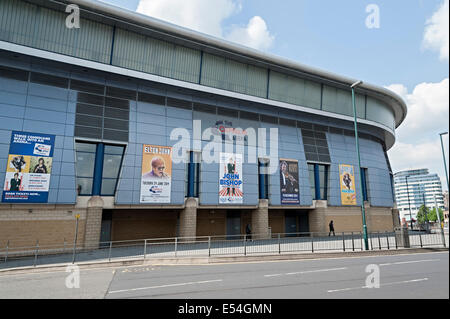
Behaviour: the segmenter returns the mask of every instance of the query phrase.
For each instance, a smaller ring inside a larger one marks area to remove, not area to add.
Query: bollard
[[[381,244],[379,230],[377,233],[379,248],[380,251],[381,249]]]
[[[144,262],[146,258],[147,241],[145,238],[144,245]]]
[[[398,234],[394,233],[395,244],[395,248],[398,249],[397,235]]]
[[[7,242],[6,249],[5,260],[5,264],[7,261],[8,256],[9,244],[9,240]]]
[[[211,254],[211,238],[209,235],[208,240],[208,255],[210,258]]]
[[[419,237],[420,243],[420,247],[423,248],[423,244],[421,234],[419,230]]]
[[[112,241],[110,241],[109,250],[109,254],[108,258],[109,262],[111,262],[111,258],[112,246]]]
[[[363,237],[362,232],[360,232],[361,244],[361,251],[363,251]]]
[[[280,232],[278,235],[278,251],[280,255],[281,253],[281,243]]]
[[[387,230],[385,233],[386,233],[387,245],[387,249],[390,250],[389,242],[389,238]]]
[[[178,239],[176,236],[175,241],[175,249],[174,254],[175,252],[175,257],[177,257],[177,247]]]
[[[345,253],[345,235],[343,231],[342,235],[343,241],[343,250]]]
[[[247,235],[244,235],[244,256],[246,256],[246,243],[247,237],[246,239]]]
[[[314,244],[313,235],[311,232],[311,243],[312,253],[314,253]]]
[[[38,250],[39,248],[38,240],[37,239],[36,245],[35,256],[34,263],[34,267],[36,267],[37,263]]]
[[[354,242],[354,236],[352,231],[351,234],[352,238],[351,236],[352,240],[352,251],[355,251]]]

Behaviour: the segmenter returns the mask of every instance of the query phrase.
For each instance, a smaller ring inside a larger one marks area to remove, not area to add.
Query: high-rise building
[[[435,203],[434,196],[436,196],[436,200],[438,207],[444,209],[444,198],[442,190],[441,180],[437,174],[430,174],[428,169],[418,169],[414,170],[409,170],[398,172],[394,174],[394,182],[395,196],[401,219],[405,218],[408,222],[411,218],[415,219],[418,211],[423,204],[430,208],[435,207]]]

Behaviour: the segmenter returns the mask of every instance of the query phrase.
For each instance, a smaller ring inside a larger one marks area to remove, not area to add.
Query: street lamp
[[[442,136],[448,134],[448,132],[444,132],[439,134],[440,136],[441,145],[443,157],[445,172],[447,183],[447,188],[449,191],[449,181],[448,176],[446,163],[445,156],[444,148],[443,143]]]
[[[364,201],[363,190],[363,183],[361,171],[361,162],[360,157],[359,144],[357,126],[357,118],[355,98],[355,88],[362,84],[363,82],[359,80],[351,85],[352,93],[352,101],[354,120],[354,125],[356,145],[356,149],[358,158],[358,165],[360,180],[360,192],[362,201],[361,204],[362,215],[363,231],[363,236],[366,250],[369,250],[368,239],[366,220],[365,213]]]

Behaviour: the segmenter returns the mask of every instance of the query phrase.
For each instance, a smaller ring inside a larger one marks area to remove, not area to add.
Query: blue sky
[[[407,118],[397,131],[397,143],[389,152],[394,171],[425,167],[440,175],[443,182],[443,188],[447,190],[438,133],[448,130],[448,0],[347,0],[343,1],[329,0],[284,0],[280,1],[256,0],[102,0],[102,1],[146,14],[233,41],[249,44],[255,48],[305,64],[381,86],[389,87],[404,98],[408,105],[409,113]],[[380,28],[366,28],[366,18],[371,14],[365,11],[370,3],[379,7]],[[427,21],[434,16],[435,32],[433,37],[427,37],[432,45],[424,46]],[[438,46],[446,48],[446,55],[441,55]],[[444,140],[448,155],[448,136]],[[413,155],[405,158],[405,151]]]

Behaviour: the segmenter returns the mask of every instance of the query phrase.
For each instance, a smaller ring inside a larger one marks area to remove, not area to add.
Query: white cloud
[[[268,31],[266,22],[260,16],[256,16],[251,19],[246,27],[234,26],[233,27],[230,33],[226,36],[227,40],[251,47],[256,49],[263,50],[268,50],[273,43],[275,37]]]
[[[218,37],[222,36],[222,22],[240,8],[239,4],[232,0],[217,0],[213,1],[209,0],[141,0],[138,5],[137,12],[163,20],[188,28],[201,32],[210,34]]]
[[[404,142],[419,141],[427,136],[424,133],[432,131],[436,129],[447,129],[449,125],[449,79],[447,78],[438,83],[422,83],[417,85],[411,94],[409,94],[406,87],[400,84],[389,85],[387,88],[400,95],[405,101],[408,107],[408,113],[406,118],[397,131],[398,139]]]
[[[268,30],[266,23],[261,17],[257,16],[250,19],[246,27],[233,26],[227,35],[224,31],[223,21],[242,10],[241,0],[140,0],[137,10],[137,12],[197,31],[217,37],[219,37],[257,49],[266,50],[272,45],[274,38]]]
[[[435,12],[431,18],[427,20],[423,41],[424,47],[432,50],[439,51],[441,60],[449,61],[449,0],[444,0],[439,9]]]
[[[396,131],[397,139],[395,144],[389,152],[390,161],[394,172],[410,169],[428,168],[431,173],[437,173],[441,178],[443,188],[446,189],[445,171],[443,165],[442,154],[439,133],[449,130],[449,79],[447,78],[438,83],[424,83],[418,84],[410,94],[405,86],[398,84],[391,85],[387,87],[402,97],[405,101],[408,107],[408,114],[405,120]],[[443,138],[448,168],[448,135]]]

